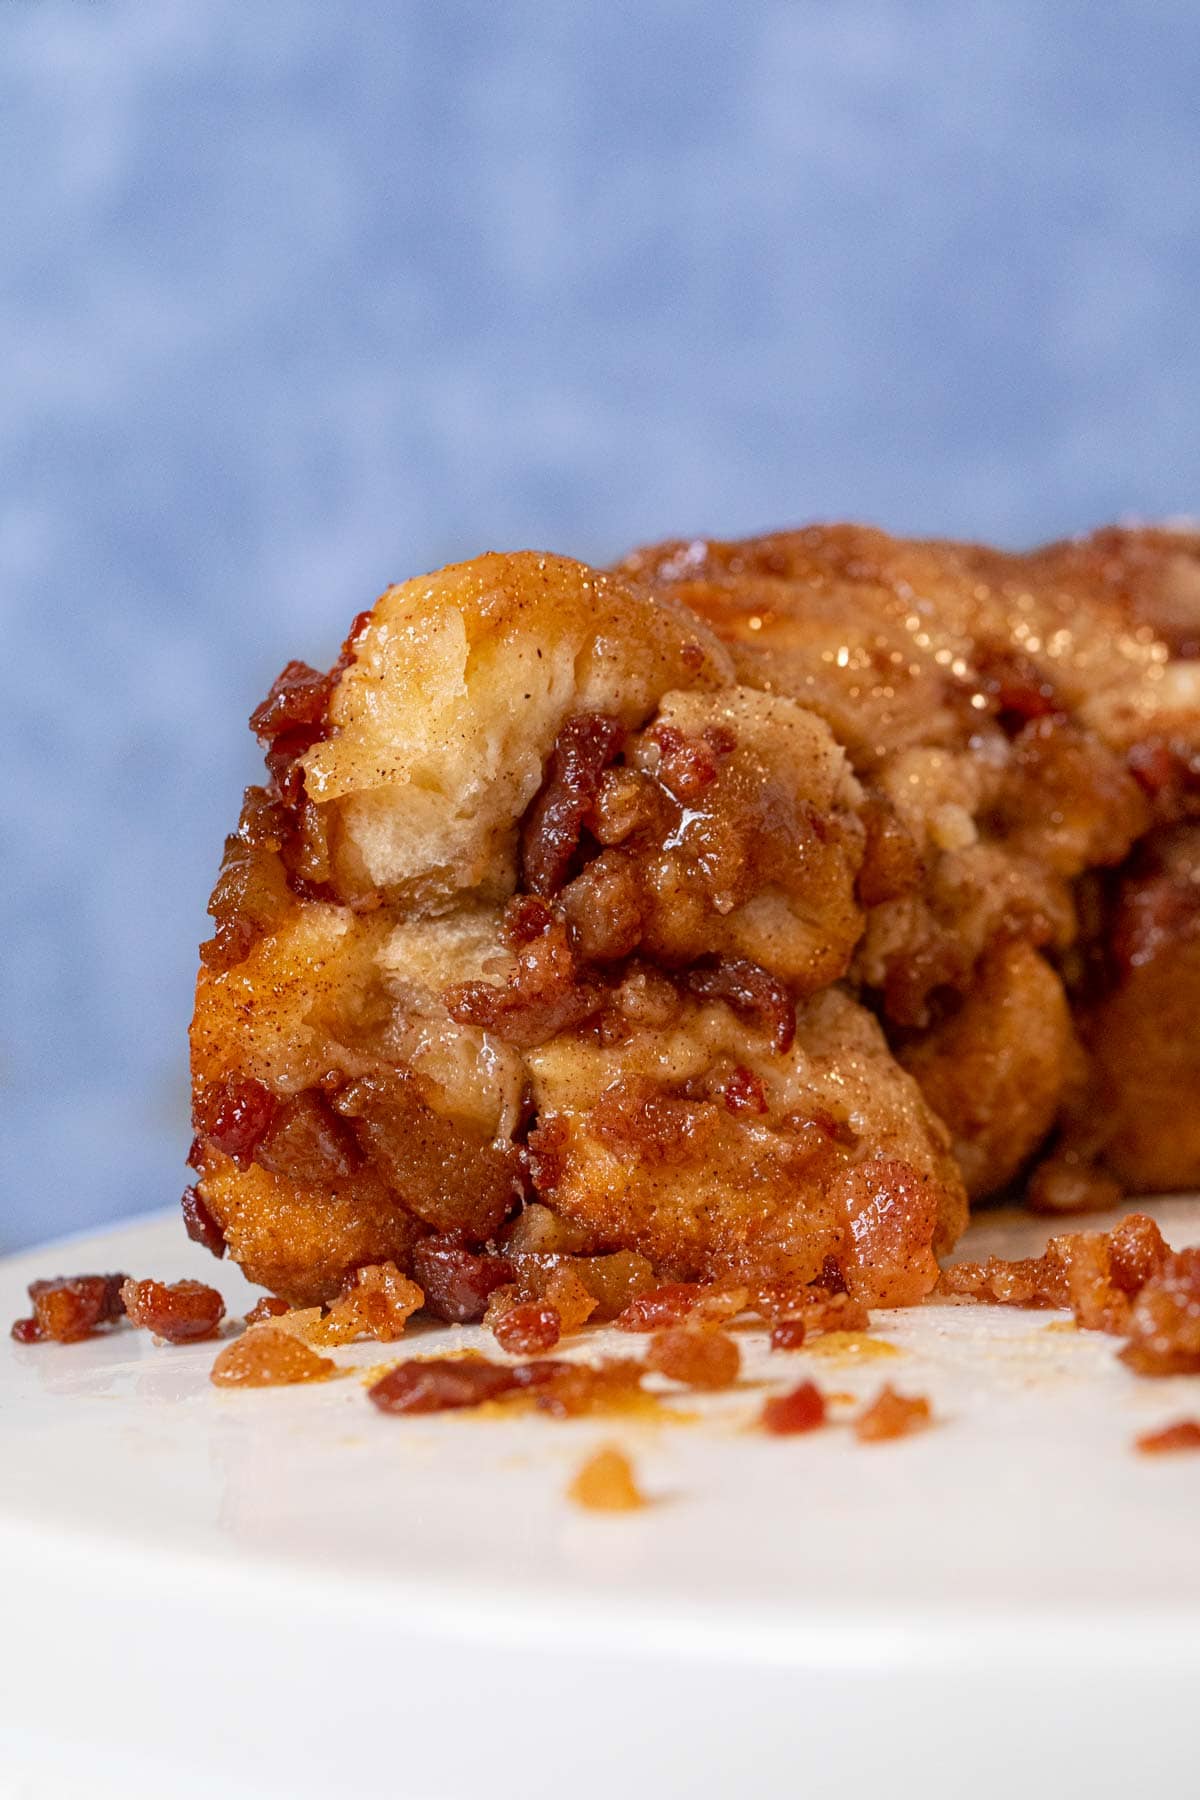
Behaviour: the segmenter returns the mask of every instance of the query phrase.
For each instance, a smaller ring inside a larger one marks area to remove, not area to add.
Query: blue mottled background
[[[220,845],[256,759],[243,719],[287,655],[327,659],[351,615],[390,580],[490,546],[544,545],[603,559],[640,539],[676,532],[740,533],[812,516],[857,515],[902,530],[989,534],[1011,543],[1074,530],[1116,514],[1193,511],[1200,493],[1200,13],[1192,0],[849,0],[648,0],[386,3],[382,0],[0,0],[0,602],[3,608],[3,970],[1,1238],[7,1246],[174,1199],[187,1142],[184,1042],[194,958]]]

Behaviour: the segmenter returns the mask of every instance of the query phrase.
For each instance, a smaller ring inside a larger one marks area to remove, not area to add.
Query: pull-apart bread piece
[[[210,904],[216,935],[204,946],[192,1032],[196,1189],[188,1200],[253,1278],[298,1303],[330,1299],[357,1265],[388,1260],[410,1269],[418,1241],[434,1233],[474,1247],[513,1234],[531,1201],[573,1252],[640,1251],[664,1277],[807,1283],[833,1275],[869,1303],[920,1299],[965,1220],[965,1194],[945,1130],[846,981],[867,958],[887,958],[869,939],[893,815],[865,790],[833,719],[793,684],[772,682],[659,583],[551,557],[495,554],[389,590],[358,621],[328,676],[291,663],[251,722],[267,748],[268,786],[250,789]]]
[[[849,980],[881,1020],[898,1057],[952,1133],[954,1152],[972,1194],[999,1190],[1048,1150],[1029,1183],[1034,1203],[1061,1210],[1115,1198],[1120,1185],[1141,1192],[1200,1184],[1200,777],[1200,540],[1187,532],[1111,530],[1021,556],[947,542],[906,542],[866,528],[820,526],[743,543],[677,542],[634,554],[621,572],[693,610],[729,648],[738,681],[795,701],[827,722],[860,780],[866,843],[857,889],[867,916]]]

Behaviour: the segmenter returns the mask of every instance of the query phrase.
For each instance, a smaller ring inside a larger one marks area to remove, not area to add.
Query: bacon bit
[[[331,677],[298,660],[288,663],[274,682],[267,696],[254,710],[249,721],[251,730],[261,741],[270,742],[302,726],[318,726],[324,722],[333,684]]]
[[[531,894],[518,894],[507,902],[502,921],[502,935],[506,946],[515,953],[545,933],[555,923],[555,913],[547,902]]]
[[[872,1402],[856,1420],[854,1426],[856,1437],[863,1442],[877,1442],[899,1438],[921,1429],[930,1423],[932,1415],[929,1400],[922,1396],[903,1396],[886,1383]]]
[[[1042,1257],[1008,1261],[991,1257],[984,1262],[957,1264],[943,1271],[938,1291],[1002,1305],[1070,1308],[1080,1326],[1124,1335],[1130,1325],[1130,1301],[1154,1275],[1165,1269],[1171,1254],[1156,1225],[1146,1215],[1130,1214],[1109,1233],[1072,1233],[1051,1237]]]
[[[496,1319],[492,1329],[498,1343],[507,1354],[535,1355],[553,1348],[561,1336],[562,1324],[559,1314],[553,1306],[534,1302],[516,1304]]]
[[[1157,1430],[1140,1435],[1135,1441],[1135,1449],[1144,1454],[1156,1454],[1200,1450],[1200,1421],[1193,1419],[1184,1419]]]
[[[199,1244],[220,1260],[225,1256],[226,1243],[221,1227],[207,1206],[197,1187],[191,1185],[182,1193],[181,1208],[188,1238]]]
[[[175,1344],[199,1341],[214,1335],[225,1313],[224,1300],[217,1290],[198,1281],[187,1279],[171,1284],[150,1280],[125,1279],[121,1289],[121,1297],[130,1320],[135,1327],[149,1330],[160,1340]]]
[[[793,1351],[803,1348],[808,1334],[803,1316],[782,1318],[773,1325],[770,1334],[770,1346],[772,1350]]]
[[[805,1381],[786,1394],[769,1397],[763,1405],[760,1421],[762,1428],[772,1435],[789,1435],[807,1432],[822,1427],[826,1421],[825,1400],[813,1382]]]
[[[847,1295],[848,1289],[842,1264],[836,1256],[830,1254],[825,1256],[818,1285],[832,1295]]]
[[[1129,1340],[1120,1358],[1137,1373],[1149,1376],[1200,1373],[1200,1248],[1187,1248],[1167,1257],[1162,1269],[1148,1279],[1134,1301],[1128,1327]]]
[[[938,1197],[934,1181],[899,1158],[877,1156],[843,1170],[833,1181],[833,1197],[844,1207],[850,1242],[843,1268],[846,1282],[852,1296],[867,1306],[900,1306],[916,1304],[938,1284],[939,1268],[931,1246],[938,1224]]]
[[[1137,1294],[1151,1278],[1163,1272],[1169,1263],[1172,1254],[1158,1226],[1147,1215],[1129,1214],[1108,1233],[1108,1242],[1112,1277],[1116,1285],[1128,1294]]]
[[[423,1414],[477,1407],[513,1391],[537,1387],[550,1381],[571,1365],[549,1360],[510,1366],[491,1363],[480,1357],[461,1360],[442,1359],[414,1360],[399,1364],[368,1389],[368,1397],[381,1411],[398,1414]]]
[[[793,1282],[764,1283],[754,1291],[752,1309],[774,1325],[786,1321],[802,1320],[809,1336],[825,1331],[860,1332],[868,1330],[871,1322],[867,1306],[842,1291],[830,1293],[824,1286],[801,1286]]]
[[[627,733],[618,719],[600,713],[576,715],[565,722],[554,744],[546,782],[528,812],[522,832],[523,887],[543,899],[553,898],[565,883],[587,818],[598,791],[603,770],[621,752]]]
[[[1128,1337],[1120,1358],[1139,1375],[1156,1376],[1200,1372],[1200,1246],[1172,1253],[1152,1219],[1131,1213],[1108,1233],[1073,1233],[1051,1238],[1042,1258],[959,1264],[942,1272],[941,1292],[996,1304],[1069,1307],[1080,1327]]]
[[[483,1317],[492,1294],[500,1287],[514,1281],[514,1267],[506,1256],[471,1252],[455,1234],[421,1239],[413,1250],[414,1273],[424,1293],[424,1308],[434,1316],[449,1322],[470,1323]]]
[[[332,1359],[321,1356],[292,1334],[260,1324],[222,1349],[211,1368],[210,1379],[215,1385],[257,1387],[303,1383],[323,1379],[334,1372],[337,1366]]]
[[[782,1055],[791,1049],[795,1035],[795,1003],[785,985],[756,962],[743,958],[720,957],[694,965],[683,975],[687,988],[700,999],[723,1001],[736,1013],[769,1032],[773,1048]]]
[[[581,977],[564,922],[558,921],[518,951],[516,972],[504,987],[478,979],[448,988],[442,1000],[454,1021],[486,1030],[521,1049],[531,1049],[580,1024],[600,1010],[608,991],[593,980]]]
[[[613,1447],[604,1447],[594,1452],[580,1467],[567,1490],[568,1496],[578,1506],[590,1511],[615,1512],[635,1510],[646,1506],[646,1501],[637,1484],[631,1463],[625,1452]]]
[[[605,1358],[597,1365],[561,1362],[549,1366],[554,1372],[537,1391],[536,1400],[537,1408],[557,1418],[575,1417],[602,1412],[624,1410],[642,1395],[643,1365],[634,1359]]]
[[[120,1291],[127,1278],[119,1273],[107,1275],[87,1275],[36,1280],[29,1284],[27,1291],[34,1308],[32,1317],[15,1321],[11,1329],[12,1338],[19,1343],[30,1344],[50,1340],[65,1343],[80,1341],[94,1334],[98,1328],[118,1321],[124,1312]]]
[[[215,924],[214,938],[200,948],[201,959],[207,967],[226,970],[245,960],[259,937],[273,926],[290,902],[279,852],[289,826],[285,811],[263,787],[252,786],[246,790],[237,832],[226,838],[220,871],[207,909]]]
[[[725,1107],[733,1114],[750,1113],[760,1115],[767,1113],[768,1105],[764,1085],[760,1077],[744,1066],[736,1067],[722,1088]]]
[[[328,672],[323,674],[302,661],[291,660],[276,679],[267,696],[250,715],[250,728],[260,741],[273,743],[283,736],[307,731],[311,734],[309,746],[325,733],[329,702],[340,678],[353,660],[359,642],[371,620],[372,615],[369,609],[357,614],[343,644],[338,660]]]
[[[745,1288],[724,1289],[714,1284],[690,1283],[672,1283],[652,1289],[635,1297],[614,1322],[618,1329],[635,1332],[648,1332],[676,1324],[694,1315],[713,1323],[734,1317],[745,1308],[749,1295]]]
[[[393,1262],[365,1265],[354,1271],[342,1293],[322,1320],[312,1328],[309,1341],[327,1344],[345,1344],[365,1337],[384,1342],[394,1341],[404,1333],[408,1318],[424,1304],[424,1295],[420,1287],[401,1274]]]
[[[509,1258],[514,1278],[512,1285],[496,1289],[484,1321],[492,1326],[519,1305],[533,1303],[550,1306],[558,1314],[561,1332],[568,1333],[578,1330],[597,1311],[598,1301],[588,1289],[582,1274],[587,1259],[575,1260],[560,1252],[531,1252],[513,1251]]]
[[[738,1346],[728,1334],[718,1329],[684,1325],[672,1326],[655,1334],[647,1348],[646,1367],[691,1388],[714,1391],[732,1386],[740,1374],[741,1358]]]
[[[987,1304],[1034,1308],[1068,1306],[1069,1299],[1063,1269],[1047,1254],[1040,1258],[1004,1259],[989,1257],[981,1262],[964,1262],[952,1265],[942,1271],[937,1291],[946,1296],[971,1299]]]
[[[288,1302],[279,1297],[271,1295],[262,1295],[244,1317],[245,1324],[250,1326],[268,1319],[276,1318],[288,1314],[291,1310]]]
[[[231,1074],[203,1088],[196,1103],[194,1118],[199,1131],[213,1146],[240,1165],[249,1163],[271,1124],[277,1109],[277,1099],[263,1084],[252,1078],[237,1074]]]
[[[699,798],[718,776],[720,759],[732,753],[737,744],[736,736],[726,726],[710,726],[700,735],[689,734],[669,725],[657,725],[646,734],[660,750],[657,778],[679,802],[686,804]]]

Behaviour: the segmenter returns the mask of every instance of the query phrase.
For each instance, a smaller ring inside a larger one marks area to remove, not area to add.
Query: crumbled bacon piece
[[[353,660],[357,644],[370,622],[370,610],[357,615],[343,644],[338,660],[328,672],[323,673],[298,660],[290,661],[276,679],[267,696],[254,710],[249,721],[251,730],[262,742],[273,743],[282,737],[307,731],[311,736],[307,748],[325,733],[329,703],[338,681]]]
[[[298,660],[291,660],[273,683],[266,698],[255,708],[250,718],[250,728],[260,740],[271,742],[298,727],[320,725],[324,720],[333,685],[329,676]]]
[[[537,1387],[550,1381],[570,1365],[550,1360],[507,1366],[472,1357],[459,1360],[447,1359],[412,1360],[398,1365],[368,1389],[368,1397],[381,1411],[400,1414],[424,1414],[479,1406],[513,1391]]]
[[[603,1447],[592,1453],[578,1470],[568,1489],[568,1497],[586,1510],[608,1512],[636,1510],[647,1504],[637,1484],[630,1460],[623,1451],[612,1447]]]
[[[942,1272],[941,1291],[997,1304],[1070,1307],[1079,1326],[1128,1337],[1120,1358],[1137,1373],[1152,1376],[1200,1372],[1200,1246],[1172,1253],[1155,1224],[1144,1215],[1130,1214],[1109,1232],[1073,1233],[1051,1238],[1042,1257],[1009,1261],[992,1258],[983,1263],[962,1263]]]
[[[932,1415],[929,1401],[923,1396],[904,1396],[886,1383],[872,1402],[856,1419],[854,1428],[857,1438],[864,1442],[878,1442],[902,1437],[920,1429],[929,1424]]]
[[[685,804],[696,800],[717,779],[721,759],[732,753],[737,744],[736,736],[729,728],[719,725],[710,726],[699,734],[686,733],[674,726],[656,725],[646,735],[659,747],[660,757],[656,773],[658,779],[676,799]]]
[[[605,768],[620,753],[627,735],[619,720],[604,714],[579,714],[567,720],[556,739],[545,784],[528,812],[522,834],[523,887],[541,898],[553,898],[564,885]]]
[[[824,1286],[801,1286],[791,1281],[761,1284],[752,1295],[752,1309],[772,1324],[802,1322],[808,1336],[827,1331],[863,1331],[870,1327],[870,1315],[866,1306],[843,1291],[831,1292]],[[800,1347],[798,1343],[781,1347]]]
[[[207,909],[215,926],[214,938],[201,947],[201,959],[207,967],[226,970],[245,960],[258,939],[272,927],[289,905],[289,892],[279,852],[288,830],[286,810],[263,787],[253,786],[246,790],[237,832],[226,838],[220,871]]]
[[[560,1316],[554,1306],[533,1302],[523,1302],[512,1307],[497,1318],[492,1328],[497,1341],[506,1353],[526,1356],[539,1354],[553,1348],[558,1342],[562,1328]]]
[[[1136,1449],[1145,1454],[1156,1454],[1200,1450],[1200,1421],[1193,1419],[1184,1419],[1157,1430],[1142,1434],[1135,1441]]]
[[[679,1323],[690,1316],[697,1316],[713,1322],[735,1317],[746,1305],[748,1294],[745,1288],[725,1289],[715,1285],[698,1283],[673,1283],[651,1289],[636,1296],[614,1322],[620,1330],[635,1332],[649,1332]]]
[[[288,1302],[279,1297],[267,1294],[260,1297],[244,1318],[245,1324],[249,1326],[269,1319],[283,1316],[291,1311]]]
[[[1146,1281],[1133,1303],[1128,1326],[1129,1341],[1121,1353],[1122,1360],[1138,1374],[1153,1376],[1200,1373],[1200,1247],[1184,1249],[1168,1257],[1163,1267]]]
[[[936,1286],[939,1270],[931,1245],[938,1226],[939,1206],[936,1182],[900,1158],[876,1155],[843,1170],[834,1180],[832,1193],[845,1210],[849,1241],[841,1265],[851,1296],[867,1305],[899,1306],[916,1304]]]
[[[194,1117],[199,1131],[217,1149],[242,1166],[250,1161],[274,1119],[278,1103],[269,1089],[253,1078],[233,1073],[205,1087],[198,1098]]]
[[[403,1334],[409,1317],[422,1306],[424,1299],[422,1289],[406,1277],[390,1262],[360,1266],[350,1277],[346,1286],[327,1314],[312,1330],[313,1341],[329,1344],[344,1344],[366,1336],[384,1342],[394,1341]]]
[[[770,1346],[772,1350],[793,1351],[803,1348],[808,1334],[803,1316],[790,1316],[779,1319],[773,1324],[770,1334]]]
[[[767,1113],[768,1107],[764,1084],[760,1077],[744,1066],[738,1066],[723,1084],[723,1097],[726,1108],[733,1114],[751,1113],[759,1115]]]
[[[263,1325],[251,1329],[222,1349],[215,1360],[209,1377],[215,1385],[256,1387],[294,1384],[323,1379],[334,1372],[337,1366],[331,1359],[321,1356],[293,1334]]]
[[[784,984],[759,964],[746,958],[720,957],[694,965],[683,977],[689,990],[702,999],[723,1001],[734,1011],[769,1032],[773,1048],[782,1055],[791,1048],[795,1038],[795,1002]]]
[[[1070,1308],[1081,1327],[1123,1334],[1130,1328],[1130,1300],[1169,1262],[1169,1251],[1157,1227],[1145,1215],[1130,1214],[1109,1233],[1072,1233],[1051,1237],[1042,1257],[1010,1260],[990,1258],[984,1262],[953,1265],[942,1272],[939,1291],[1001,1305]]]
[[[221,1228],[195,1186],[189,1186],[183,1193],[181,1207],[186,1231],[189,1238],[203,1247],[220,1260],[225,1254],[226,1242]]]
[[[417,1242],[413,1254],[414,1273],[424,1293],[426,1310],[442,1320],[459,1323],[474,1322],[483,1317],[490,1297],[496,1289],[515,1280],[512,1263],[503,1255],[477,1253],[466,1248],[458,1236],[430,1236]]]
[[[582,1416],[599,1412],[622,1410],[638,1399],[642,1392],[643,1365],[634,1359],[606,1358],[596,1365],[562,1362],[552,1366],[551,1377],[537,1388],[536,1401],[538,1409],[558,1418]]]
[[[829,1253],[824,1259],[818,1285],[832,1295],[847,1295],[848,1289],[842,1262],[835,1256]]]
[[[1062,1267],[1045,1256],[1038,1258],[1006,1259],[990,1257],[981,1262],[965,1261],[943,1269],[937,1290],[947,1296],[972,1299],[988,1304],[1035,1308],[1067,1306],[1069,1297]]]
[[[136,1327],[149,1330],[159,1339],[175,1344],[198,1341],[214,1335],[225,1313],[225,1304],[219,1292],[203,1283],[188,1279],[168,1284],[149,1279],[143,1280],[126,1279],[121,1287],[121,1295],[127,1315]]]
[[[49,1340],[65,1343],[79,1341],[92,1335],[99,1327],[116,1322],[125,1313],[120,1293],[127,1277],[119,1273],[106,1275],[87,1275],[36,1280],[27,1289],[33,1308],[32,1317],[15,1321],[10,1332],[16,1341],[27,1344]]]
[[[518,951],[515,975],[503,986],[482,979],[465,982],[449,988],[442,999],[454,1021],[486,1030],[521,1049],[530,1049],[580,1024],[598,1012],[605,1001],[607,990],[581,973],[564,924],[558,920]]]
[[[509,950],[518,951],[545,933],[555,921],[555,913],[547,902],[533,894],[519,894],[510,899],[505,908],[502,923],[502,935]]]
[[[648,1348],[646,1360],[647,1368],[692,1388],[710,1390],[726,1388],[736,1381],[740,1371],[741,1359],[738,1346],[728,1334],[717,1329],[684,1324],[670,1327],[655,1334]]]
[[[513,1251],[508,1259],[513,1277],[511,1285],[497,1288],[489,1302],[485,1322],[492,1326],[516,1307],[529,1303],[549,1306],[557,1313],[561,1332],[569,1333],[579,1329],[597,1310],[598,1302],[585,1283],[582,1273],[590,1259],[575,1259],[556,1251],[537,1252]]]
[[[824,1425],[826,1416],[825,1401],[819,1390],[812,1381],[804,1381],[786,1394],[769,1397],[763,1405],[760,1421],[763,1429],[772,1435],[789,1435],[811,1431]]]

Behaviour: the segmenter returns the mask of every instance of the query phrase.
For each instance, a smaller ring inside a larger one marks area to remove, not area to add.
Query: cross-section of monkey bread
[[[475,1248],[512,1233],[535,1202],[543,1234],[581,1254],[637,1250],[665,1277],[809,1283],[831,1274],[868,1302],[919,1299],[965,1220],[965,1194],[946,1131],[888,1047],[879,1024],[845,984],[866,928],[860,884],[871,829],[864,790],[828,723],[794,697],[747,678],[713,630],[667,593],[557,557],[496,554],[388,590],[358,621],[328,676],[291,663],[251,721],[267,748],[269,785],[249,790],[210,905],[216,934],[204,947],[192,1033],[196,1188],[189,1199],[253,1278],[297,1303],[330,1299],[357,1265],[388,1260],[409,1269],[418,1241],[433,1234]]]
[[[1200,1178],[1200,536],[1120,529],[1023,555],[832,525],[738,543],[676,542],[636,553],[609,574],[538,554],[492,555],[389,590],[355,625],[329,675],[291,663],[251,720],[267,751],[268,785],[250,789],[213,896],[192,1032],[197,1185],[185,1199],[194,1230],[290,1300],[328,1300],[358,1265],[515,1244],[588,1257],[633,1252],[663,1278],[836,1286],[876,1304],[920,1299],[965,1220],[966,1200],[1022,1181],[1034,1204],[1063,1212]]]

